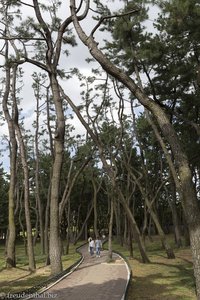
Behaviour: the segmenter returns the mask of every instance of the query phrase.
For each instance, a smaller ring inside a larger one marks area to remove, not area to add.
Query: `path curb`
[[[125,256],[119,252],[114,250],[113,253],[117,254],[118,255],[123,259],[127,269],[128,273],[127,279],[127,283],[125,289],[124,295],[122,296],[121,300],[127,300],[128,292],[130,286],[130,282],[132,278],[132,270],[130,266],[129,262]]]
[[[33,287],[20,292],[17,292],[13,294],[9,293],[4,296],[0,296],[0,300],[7,300],[14,299],[12,300],[22,299],[27,300],[33,298],[38,295],[43,293],[69,275],[76,270],[79,265],[83,262],[84,258],[84,257],[78,249],[88,243],[85,243],[80,246],[76,248],[76,252],[78,252],[81,256],[79,260],[78,260],[73,264],[65,270],[60,273]]]
[[[112,252],[118,255],[123,259],[127,269],[128,273],[127,279],[127,283],[125,289],[124,295],[122,296],[121,300],[127,300],[129,287],[130,287],[130,283],[132,278],[132,270],[128,260],[127,259],[124,255],[119,252],[115,250],[112,251]],[[107,239],[103,241],[103,243],[104,245],[107,241]],[[106,250],[108,250],[107,248],[106,246]]]

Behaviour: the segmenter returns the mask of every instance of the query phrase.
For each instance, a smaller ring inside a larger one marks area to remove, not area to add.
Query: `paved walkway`
[[[40,299],[45,299],[46,298],[50,299],[55,298],[59,300],[117,300],[123,300],[129,275],[128,269],[123,259],[121,259],[118,255],[114,254],[114,263],[106,263],[107,255],[107,251],[101,251],[101,258],[91,257],[88,252],[87,245],[84,246],[80,248],[80,250],[84,257],[82,264],[72,273],[50,288],[40,295]]]

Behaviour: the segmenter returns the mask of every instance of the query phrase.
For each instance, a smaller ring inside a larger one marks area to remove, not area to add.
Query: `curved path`
[[[84,259],[82,263],[75,271],[47,290],[40,295],[39,294],[39,298],[46,299],[46,298],[51,299],[55,298],[59,300],[112,300],[120,300],[124,299],[124,297],[128,281],[129,275],[129,271],[127,266],[125,262],[121,257],[116,254],[113,254],[114,263],[106,263],[107,255],[108,254],[105,250],[101,252],[101,258],[91,257],[88,252],[87,245],[85,245],[78,249],[84,257]]]

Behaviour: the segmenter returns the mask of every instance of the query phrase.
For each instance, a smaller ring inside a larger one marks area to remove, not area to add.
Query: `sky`
[[[35,107],[36,103],[31,86],[32,79],[31,78],[33,71],[39,71],[35,66],[34,68],[31,64],[22,65],[25,73],[21,95],[21,101],[20,106],[23,110],[25,128],[27,129],[34,130],[32,125],[35,118]],[[61,57],[60,63],[60,67],[68,72],[72,68],[78,68],[85,76],[89,76],[93,75],[91,71],[92,65],[87,63],[85,59],[90,56],[87,47],[80,42],[79,42],[77,47],[69,49],[70,51],[70,57]],[[67,95],[73,100],[75,104],[79,104],[81,99],[80,94],[81,90],[79,82],[76,77],[74,78],[63,82],[62,85]],[[74,134],[84,134],[85,130],[80,122],[74,114],[74,118],[70,121],[75,129]],[[81,23],[84,29],[88,34],[96,24],[91,18],[92,14],[90,13],[89,17]],[[112,11],[116,11],[122,7],[122,1],[108,1],[104,0],[103,2],[109,6]],[[59,17],[63,19],[66,18],[66,14],[69,13],[68,1],[63,1],[62,7],[59,11]],[[109,39],[109,35],[107,33],[99,31],[95,33],[95,38],[100,42],[100,46],[103,45],[103,39]],[[4,167],[8,170],[9,165],[8,152],[4,152],[4,157],[0,157],[0,162],[3,162]],[[25,6],[23,10],[22,18],[26,18],[26,17],[31,15],[33,11],[31,7]],[[152,19],[154,18],[154,14],[155,10],[153,9],[151,12],[151,20],[147,21],[146,25],[149,31],[153,31],[153,24]],[[1,136],[8,133],[7,126],[5,123],[4,125],[0,127],[0,140]],[[48,14],[44,12],[44,18],[48,21]],[[49,0],[41,1],[41,3],[53,2]],[[28,4],[32,4],[32,0],[27,0],[26,3]],[[0,64],[2,64],[2,58],[0,55]],[[2,24],[0,24],[0,29],[3,29]],[[4,148],[4,145],[0,145],[1,149]],[[93,66],[97,66],[96,62]],[[1,69],[0,72],[1,75]]]

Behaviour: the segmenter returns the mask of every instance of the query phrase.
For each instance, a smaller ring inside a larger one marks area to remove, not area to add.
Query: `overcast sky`
[[[23,67],[25,74],[24,79],[24,83],[21,95],[22,100],[20,105],[23,110],[23,114],[26,116],[24,121],[26,129],[33,129],[32,125],[35,118],[35,110],[36,102],[31,88],[32,82],[31,76],[34,71],[41,71],[30,64],[25,64]],[[79,41],[78,47],[70,48],[70,57],[61,57],[60,63],[60,67],[67,72],[72,68],[77,68],[86,76],[92,75],[91,71],[92,65],[87,63],[85,60],[89,55],[88,48]],[[63,87],[67,95],[77,104],[79,103],[81,98],[80,93],[81,89],[77,78],[76,78],[65,81],[63,84]],[[91,19],[92,13],[88,17],[83,23],[84,30],[88,33],[91,31],[95,24],[94,20]],[[67,17],[69,12],[68,1],[63,1],[62,7],[59,11],[59,17],[63,19]],[[85,132],[85,130],[75,115],[74,118],[71,122],[76,129],[74,133],[77,134],[77,133],[81,134]],[[122,7],[122,1],[101,1],[104,2],[111,8],[113,12],[117,10]],[[109,35],[104,32],[103,33],[99,31],[95,33],[95,38],[101,43],[104,38],[109,39]],[[32,8],[27,6],[23,8],[23,13],[22,17],[25,18],[28,16],[34,16]],[[151,14],[151,20],[147,21],[146,25],[149,31],[153,30],[153,23],[152,21],[156,12],[153,8]],[[9,164],[7,154],[5,153],[4,157],[0,158],[0,162],[3,162],[7,170]],[[0,136],[8,133],[6,124],[0,127]],[[50,3],[53,1],[44,0],[40,3]],[[48,15],[47,13],[43,15],[47,21],[48,19]],[[26,3],[32,4],[32,0],[26,0]],[[0,58],[0,63],[2,62],[2,58]],[[1,148],[3,147],[1,144]]]

